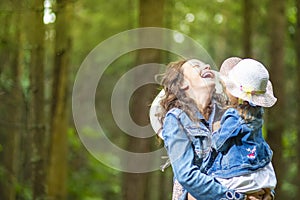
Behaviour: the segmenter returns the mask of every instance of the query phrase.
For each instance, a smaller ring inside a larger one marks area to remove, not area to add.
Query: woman
[[[175,190],[175,193],[179,193],[178,198],[177,194],[173,194],[173,199],[186,199],[187,197],[187,192],[197,199],[215,200],[218,199],[246,199],[245,195],[232,190],[229,190],[213,178],[202,173],[203,168],[202,161],[207,160],[210,154],[212,125],[216,110],[216,105],[212,105],[212,97],[215,91],[215,76],[214,71],[210,70],[210,66],[198,60],[192,60],[175,62],[170,64],[165,73],[162,79],[162,84],[164,88],[165,94],[160,102],[161,106],[160,118],[163,125],[162,134],[165,146],[169,156],[174,174],[175,181],[175,185],[182,185],[185,190]],[[256,199],[254,195],[247,199]]]

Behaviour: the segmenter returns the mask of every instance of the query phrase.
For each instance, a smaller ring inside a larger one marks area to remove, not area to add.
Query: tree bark
[[[285,122],[284,118],[285,114],[285,83],[284,76],[285,78],[284,53],[284,46],[286,25],[285,12],[285,5],[286,1],[278,0],[274,0],[269,4],[270,22],[269,20],[270,28],[270,71],[270,77],[273,84],[274,92],[278,100],[274,107],[270,108],[268,113],[267,130],[268,137],[267,139],[270,145],[274,152],[273,160],[273,164],[276,172],[278,182],[276,190],[276,199],[286,199],[283,195],[282,189],[282,185],[284,177],[285,167],[283,160],[282,162],[283,153],[282,136],[285,129]]]
[[[18,176],[19,156],[20,150],[19,146],[20,142],[20,133],[23,127],[21,123],[22,109],[22,96],[20,82],[20,71],[19,54],[18,43],[20,40],[20,23],[19,25],[20,16],[16,11],[2,15],[1,18],[2,30],[0,35],[1,47],[0,53],[1,57],[0,74],[1,78],[0,87],[0,147],[0,168],[3,174],[1,175],[5,178],[0,177],[0,199],[13,200],[16,198],[16,192],[15,187],[18,182],[17,178]]]
[[[29,66],[29,79],[30,83],[29,90],[29,118],[28,122],[29,134],[31,138],[31,159],[32,191],[33,199],[45,199],[46,191],[46,137],[45,110],[44,80],[44,36],[45,32],[43,20],[43,5],[44,1],[40,0],[31,0],[27,2],[27,8],[29,9],[26,13],[25,28],[26,26],[26,39],[29,50],[30,58],[28,66]]]
[[[243,47],[244,57],[252,57],[252,47],[251,42],[253,25],[252,20],[253,1],[254,0],[244,0],[243,3],[243,11],[244,17],[243,15],[244,20],[243,25]]]
[[[300,152],[300,122],[299,124],[300,118],[300,76],[299,78],[300,71],[300,67],[299,69],[300,63],[300,0],[295,0],[297,11],[296,33],[295,39],[296,39],[295,45],[296,57],[296,66],[298,66],[296,69],[296,74],[298,74],[298,76],[296,76],[296,92],[295,97],[297,98],[296,113],[297,113],[296,118],[297,126],[296,124],[297,138],[298,142],[295,144],[297,144],[297,148],[296,152]],[[297,192],[296,196],[299,196],[300,192],[300,159],[298,155],[296,162],[297,162],[297,168],[296,166],[297,172],[297,173],[295,177],[296,180]]]
[[[154,188],[149,189],[149,185],[151,177],[151,173],[138,174],[130,173],[123,173],[123,196],[122,194],[124,200],[130,200],[134,199],[139,200],[146,200],[151,198],[151,190]],[[153,0],[139,0],[139,27],[163,27],[164,5],[164,0],[159,1]],[[132,103],[133,106],[132,111],[133,118],[137,124],[144,125],[150,122],[148,120],[149,106],[156,91],[156,87],[154,85],[145,87],[141,90],[139,90],[133,98]],[[136,66],[141,64],[154,63],[161,63],[161,52],[158,50],[150,49],[142,49],[137,52]],[[154,140],[148,139],[142,139],[131,137],[128,138],[127,145],[129,151],[138,152],[150,152],[152,148]],[[138,74],[136,79],[140,78]]]
[[[50,158],[49,165],[48,188],[48,197],[55,200],[61,200],[66,199],[67,193],[66,185],[67,177],[67,160],[68,146],[67,142],[68,120],[68,115],[69,109],[68,105],[69,89],[68,85],[69,77],[70,56],[71,46],[70,27],[72,20],[72,5],[70,1],[66,0],[58,0],[56,2],[57,12],[55,26],[56,35],[55,42],[55,53],[53,73],[52,96],[51,116],[50,125]]]

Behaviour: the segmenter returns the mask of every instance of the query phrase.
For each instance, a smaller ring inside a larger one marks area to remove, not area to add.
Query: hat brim
[[[227,76],[230,70],[242,60],[242,58],[236,57],[230,57],[226,59],[226,61],[225,59],[221,65],[220,70],[220,74],[224,76]]]
[[[156,114],[161,112],[161,107],[160,102],[163,98],[165,94],[165,91],[163,90],[161,90],[155,98],[152,103],[150,108],[149,115],[151,125],[156,134],[161,138],[163,138],[162,135],[162,126],[160,122],[160,118]]]
[[[262,94],[253,94],[249,95],[240,89],[240,87],[237,87],[236,84],[231,81],[226,77],[224,76],[222,76],[223,81],[225,82],[226,88],[232,95],[236,97],[244,100],[256,105],[264,107],[271,107],[276,103],[277,99],[273,94],[273,89],[272,84],[269,80],[266,88],[266,92]]]

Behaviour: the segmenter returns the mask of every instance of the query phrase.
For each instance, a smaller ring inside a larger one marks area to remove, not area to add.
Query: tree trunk
[[[284,178],[285,166],[282,160],[283,154],[282,136],[285,129],[285,122],[284,118],[285,114],[285,83],[284,76],[285,78],[284,61],[284,45],[286,25],[285,22],[285,5],[286,1],[278,0],[271,1],[269,6],[270,20],[269,22],[270,26],[270,77],[273,82],[274,93],[278,100],[274,107],[270,108],[268,114],[267,129],[268,137],[267,139],[270,145],[274,152],[273,160],[273,164],[276,172],[278,182],[276,190],[276,199],[286,199],[283,195],[282,189],[282,185]]]
[[[244,0],[243,3],[243,12],[244,16],[243,29],[243,47],[244,57],[252,57],[252,47],[251,42],[253,25],[252,20],[253,0]]]
[[[128,173],[123,173],[123,200],[130,200],[134,199],[139,200],[146,200],[151,198],[151,190],[148,190],[149,185],[151,176],[151,173],[138,174]],[[164,1],[148,0],[139,0],[139,27],[163,27],[164,5]],[[133,98],[132,105],[133,105],[132,112],[133,118],[137,124],[142,125],[149,123],[148,119],[149,107],[150,104],[156,91],[156,87],[154,85],[145,87],[141,90],[139,90]],[[135,67],[141,64],[154,63],[161,63],[161,58],[160,51],[151,49],[142,49],[137,52],[137,58]],[[150,152],[152,148],[154,141],[150,139],[145,139],[130,137],[127,142],[128,150],[134,152]],[[141,77],[138,74],[137,79]]]
[[[56,34],[55,43],[55,55],[53,75],[52,94],[52,98],[50,130],[50,158],[49,165],[48,188],[48,197],[55,200],[61,200],[66,199],[67,164],[67,154],[68,150],[67,146],[68,116],[69,109],[68,104],[69,91],[68,90],[69,72],[71,43],[70,32],[70,26],[72,19],[71,12],[72,14],[72,5],[70,1],[66,0],[56,0],[57,13],[55,27]]]
[[[20,32],[20,28],[19,24],[20,16],[17,12],[13,12],[6,15],[2,15],[0,19],[1,21],[2,30],[0,36],[1,45],[0,53],[1,57],[0,74],[1,78],[0,87],[0,146],[0,168],[3,177],[0,178],[0,199],[13,200],[16,198],[16,192],[15,188],[17,184],[19,156],[20,133],[23,127],[21,123],[22,107],[22,99],[20,83],[20,69],[18,44]]]
[[[30,83],[29,98],[29,119],[28,123],[29,133],[32,140],[31,147],[32,181],[32,191],[33,199],[45,199],[46,191],[46,137],[45,110],[44,80],[44,37],[45,31],[43,21],[43,5],[44,1],[40,0],[27,1],[27,6],[29,9],[26,16],[26,23],[25,25],[27,45],[29,49],[30,56],[29,67],[29,79]]]
[[[296,54],[296,66],[298,66],[296,69],[296,74],[298,74],[298,76],[296,76],[296,92],[295,96],[297,99],[297,105],[296,109],[297,109],[296,113],[296,118],[297,126],[296,124],[297,138],[298,142],[295,144],[297,144],[297,148],[296,152],[300,152],[300,122],[299,124],[300,118],[300,76],[299,78],[300,71],[300,67],[299,69],[300,63],[300,0],[296,0],[297,14],[296,34],[296,40],[295,44],[296,50],[295,48]],[[297,165],[296,170],[297,168],[297,175],[295,176],[297,189],[296,187],[297,194],[295,195],[298,196],[300,195],[300,159],[298,155],[297,160]]]

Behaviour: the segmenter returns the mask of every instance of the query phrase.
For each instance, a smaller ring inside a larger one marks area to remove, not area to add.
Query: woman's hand
[[[271,192],[271,189],[269,188],[264,188],[265,193],[264,196],[263,200],[273,200],[273,196]]]
[[[265,200],[264,198],[264,194],[266,193],[264,189],[262,189],[257,192],[249,194],[247,194],[247,200]]]
[[[273,200],[273,195],[272,197],[271,189],[267,188],[263,188],[265,189],[262,189],[257,192],[249,194],[247,194],[247,200]]]

